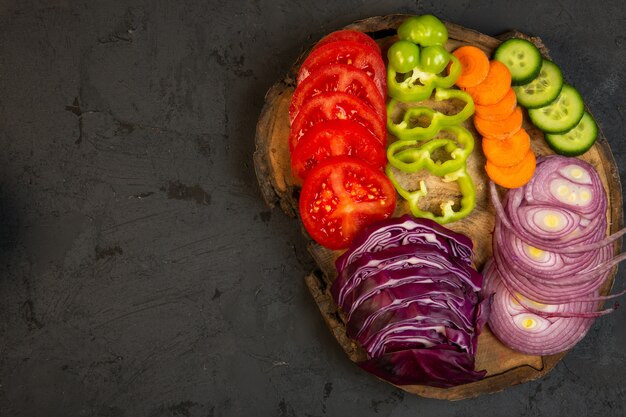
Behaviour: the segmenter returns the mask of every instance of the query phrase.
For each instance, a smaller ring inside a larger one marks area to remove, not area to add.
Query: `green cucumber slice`
[[[538,76],[542,65],[542,57],[540,52],[534,44],[526,40],[517,38],[512,38],[502,43],[495,51],[494,58],[504,64],[510,71],[513,86],[527,84]]]
[[[546,134],[545,138],[549,146],[558,154],[566,156],[577,156],[582,154],[589,150],[594,143],[596,139],[598,131],[597,125],[593,118],[589,113],[585,112],[582,118],[575,127],[563,134]]]
[[[541,68],[537,77],[525,85],[513,87],[519,104],[529,109],[541,107],[546,105],[553,101],[559,94],[563,85],[563,77],[559,68],[553,62],[543,59]]]
[[[573,87],[565,83],[558,97],[552,102],[546,106],[535,109],[527,110],[530,118],[536,127],[547,133],[565,133],[577,125],[583,116],[585,109],[583,100],[579,92]]]

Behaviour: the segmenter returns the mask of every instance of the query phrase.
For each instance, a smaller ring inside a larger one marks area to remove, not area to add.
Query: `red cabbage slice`
[[[482,275],[471,267],[472,243],[470,239],[429,220],[414,219],[407,215],[397,219],[389,219],[367,228],[354,240],[351,246],[336,262],[338,275],[331,288],[332,295],[346,318],[346,334],[362,346],[369,359],[359,364],[363,368],[395,384],[421,384],[444,387],[480,380],[486,372],[473,370],[478,334],[486,322],[489,311],[489,299],[481,300]]]
[[[474,357],[468,353],[444,348],[437,349],[430,348],[428,349],[412,349],[388,353],[378,358],[372,359],[359,363],[360,367],[371,373],[396,385],[425,385],[444,388],[480,380],[485,376],[486,371],[474,371]]]
[[[331,293],[339,306],[346,310],[344,299],[353,288],[365,279],[384,269],[389,270],[396,270],[418,266],[435,268],[448,271],[458,275],[468,282],[473,291],[477,292],[481,289],[482,276],[472,268],[457,258],[451,258],[444,253],[428,245],[418,244],[412,244],[392,248],[373,253],[366,253],[340,272],[331,289]]]
[[[356,309],[366,300],[370,297],[377,294],[383,290],[394,288],[410,284],[421,284],[437,283],[461,289],[465,292],[465,296],[471,298],[474,303],[477,301],[477,296],[467,285],[463,280],[456,275],[447,271],[439,269],[423,267],[407,268],[400,270],[383,270],[360,282],[345,298],[344,305],[349,306],[349,310],[344,311],[348,320],[351,319],[352,312]],[[415,294],[419,294],[420,287],[404,287],[403,292],[408,296]],[[447,291],[447,287],[438,287],[439,289]],[[397,297],[399,293],[397,290],[392,293]]]
[[[416,219],[408,215],[397,218],[390,218],[364,228],[355,238],[349,249],[337,259],[336,264],[337,270],[344,270],[348,264],[353,262],[365,253],[371,253],[395,247],[417,243],[427,244],[437,248],[443,252],[459,259],[470,265],[473,254],[473,245],[471,239],[464,235],[452,231],[429,219]]]

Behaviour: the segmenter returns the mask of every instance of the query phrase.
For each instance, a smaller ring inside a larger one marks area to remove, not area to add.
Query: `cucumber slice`
[[[585,109],[583,100],[579,92],[573,87],[565,83],[558,97],[552,102],[546,106],[535,109],[528,110],[528,113],[535,126],[547,133],[565,133],[577,125],[583,116]]]
[[[587,152],[594,143],[596,139],[598,130],[597,125],[593,118],[589,113],[585,112],[581,120],[575,127],[563,134],[546,134],[545,138],[549,146],[558,154],[566,156],[577,156]]]
[[[519,104],[529,109],[541,107],[546,105],[553,101],[559,94],[563,85],[563,77],[559,68],[552,62],[544,59],[538,76],[533,80],[527,84],[520,86],[513,87]]]
[[[504,64],[510,71],[513,86],[527,84],[538,76],[542,65],[542,57],[540,52],[534,44],[526,40],[517,38],[513,38],[502,43],[495,51],[494,58]]]

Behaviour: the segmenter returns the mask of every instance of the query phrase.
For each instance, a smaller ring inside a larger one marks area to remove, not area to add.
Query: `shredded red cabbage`
[[[470,239],[427,219],[415,219],[407,215],[400,218],[387,219],[362,231],[354,240],[350,248],[336,262],[338,276],[331,289],[334,298],[346,317],[347,334],[361,345],[367,353],[368,360],[359,364],[363,368],[397,385],[419,384],[440,387],[447,387],[483,379],[486,372],[473,370],[478,336],[487,319],[489,304],[479,298],[483,277],[471,267],[472,243]]]

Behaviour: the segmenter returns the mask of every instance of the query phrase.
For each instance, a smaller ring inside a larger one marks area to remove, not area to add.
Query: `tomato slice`
[[[358,42],[350,41],[337,41],[326,44],[314,49],[308,56],[302,64],[297,78],[298,84],[302,82],[308,77],[319,69],[337,63],[349,65],[365,71],[370,78],[374,80],[380,94],[384,97],[387,91],[386,82],[386,68],[380,53],[376,50],[368,46]]]
[[[364,33],[359,31],[346,29],[333,32],[329,34],[316,43],[313,49],[317,49],[319,47],[329,43],[340,41],[349,41],[358,42],[368,46],[374,49],[380,54],[380,48],[376,41]]]
[[[308,175],[301,191],[299,204],[301,219],[306,230],[315,241],[332,250],[347,248],[355,236],[363,227],[391,216],[395,208],[396,200],[396,192],[390,181],[382,172],[351,156],[336,156],[328,159],[316,166]]]
[[[387,161],[385,149],[376,137],[367,129],[357,122],[346,120],[329,120],[314,125],[300,140],[291,156],[291,164],[293,175],[301,179],[305,179],[310,170],[324,160],[334,156],[348,155],[353,156],[365,162],[376,169],[382,169]]]
[[[293,95],[289,110],[290,120],[293,124],[294,120],[305,101],[321,93],[338,91],[347,93],[359,98],[370,107],[384,120],[386,120],[385,96],[380,94],[373,80],[367,76],[366,72],[355,67],[343,64],[334,64],[326,67],[320,68],[298,85]]]
[[[306,101],[292,124],[290,136],[289,140],[290,144],[290,151],[293,153],[299,140],[305,135],[308,130],[317,124],[328,120],[343,119],[358,122],[372,132],[383,146],[386,144],[386,129],[385,120],[362,101],[356,97],[347,93],[337,92],[328,92],[319,94]]]

